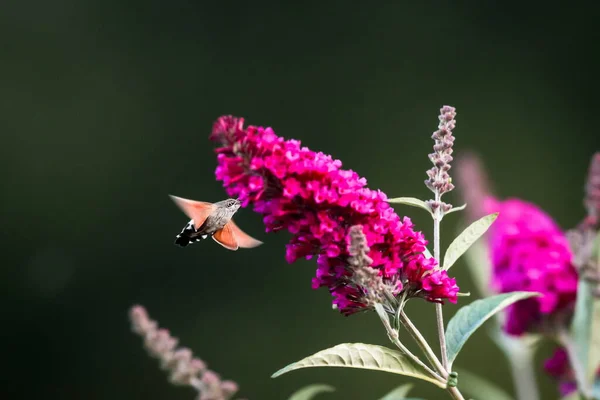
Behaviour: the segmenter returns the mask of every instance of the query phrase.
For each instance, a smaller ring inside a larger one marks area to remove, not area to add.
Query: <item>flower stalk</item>
[[[438,130],[433,133],[432,138],[435,142],[433,148],[434,152],[428,155],[434,166],[427,173],[429,179],[425,181],[426,186],[434,193],[434,199],[427,202],[431,208],[432,212],[434,229],[434,258],[440,262],[440,227],[441,221],[445,213],[451,210],[452,205],[444,203],[441,198],[443,194],[453,190],[454,186],[448,173],[451,168],[450,162],[452,161],[453,145],[455,139],[452,132],[456,124],[455,119],[456,113],[455,108],[448,106],[444,106],[440,110]],[[445,372],[449,374],[446,342],[444,328],[444,321],[442,307],[442,303],[437,303],[435,307],[436,313],[436,319],[442,362]]]
[[[451,191],[454,187],[448,174],[450,167],[453,141],[452,130],[455,126],[454,118],[456,114],[455,109],[445,105],[440,111],[438,130],[431,136],[435,141],[433,153],[429,157],[434,167],[427,171],[429,179],[425,181],[426,186],[434,193],[434,199],[426,202],[430,208],[434,224],[434,260],[439,263],[440,257],[440,224],[445,212],[451,211],[452,205],[442,202],[441,198],[444,193]],[[396,317],[413,338],[437,372],[447,383],[447,390],[451,397],[457,400],[465,400],[455,383],[450,384],[448,380],[450,375],[448,368],[448,362],[441,300],[435,301],[436,317],[442,362],[436,355],[420,332],[401,308],[404,303],[404,297],[396,306],[398,307]],[[438,265],[438,271],[442,267]]]
[[[444,327],[444,323],[443,312],[441,303],[437,303],[435,306],[437,327],[440,346],[441,357],[442,359],[442,364],[446,372],[449,364],[447,356],[447,350]],[[436,260],[440,260],[440,218],[434,217],[434,257]]]
[[[410,358],[417,364],[424,368],[430,375],[441,382],[447,381],[441,376],[435,372],[411,352],[399,339],[398,331],[392,327],[389,321],[389,318],[382,305],[378,304],[374,307],[381,320],[385,328],[389,338],[391,342],[395,344],[400,350]]]
[[[132,331],[144,339],[144,346],[149,355],[160,360],[161,368],[169,373],[169,381],[174,385],[192,387],[198,392],[197,400],[230,400],[238,390],[238,386],[234,381],[222,380],[218,374],[208,369],[203,361],[195,357],[190,349],[184,348],[177,348],[178,339],[172,336],[168,330],[159,328],[158,323],[150,318],[145,308],[138,305],[131,308],[129,314]]]
[[[423,352],[430,362],[433,365],[440,375],[447,379],[448,373],[425,338],[404,312],[400,312],[400,321],[405,328],[409,333]]]

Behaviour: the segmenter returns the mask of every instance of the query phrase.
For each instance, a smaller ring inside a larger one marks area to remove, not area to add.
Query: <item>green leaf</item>
[[[461,308],[449,322],[446,330],[447,354],[450,366],[470,336],[486,321],[495,314],[514,303],[520,300],[541,295],[536,292],[511,292],[477,300]]]
[[[466,208],[467,204],[463,204],[462,206],[456,207],[451,208],[449,211],[445,212],[445,215],[451,214],[452,213],[458,211],[464,210]]]
[[[591,386],[600,365],[600,300],[593,295],[595,285],[582,278],[578,281],[578,286],[574,316],[571,325],[571,334],[576,350],[577,357],[585,368],[585,376],[580,377],[580,380]],[[600,234],[595,239],[596,243],[591,255],[600,261]]]
[[[331,392],[335,391],[335,388],[329,385],[323,384],[312,384],[300,389],[295,392],[290,396],[288,400],[309,400],[313,398],[320,393]]]
[[[497,385],[482,377],[467,370],[459,369],[454,369],[458,374],[459,385],[458,385],[461,391],[477,399],[494,400],[514,400],[512,396],[510,395]]]
[[[593,383],[600,365],[600,299],[594,297],[592,308],[592,315],[590,331],[590,340],[588,361],[587,368],[587,373],[588,379]]]
[[[397,203],[411,206],[421,208],[431,213],[431,209],[427,203],[426,202],[416,198],[410,197],[400,197],[396,198],[388,199],[388,203]]]
[[[592,309],[590,335],[591,339],[589,349],[589,357],[587,367],[587,375],[593,385],[597,377],[597,373],[600,366],[600,299],[593,295],[593,300]],[[598,233],[595,239],[595,244],[593,249],[592,256],[596,258],[596,265],[600,267],[600,233]],[[596,397],[600,400],[600,393],[596,393]],[[598,392],[600,392],[600,387],[598,387]]]
[[[273,374],[272,379],[291,371],[303,368],[318,367],[339,367],[354,368],[387,372],[408,376],[424,380],[432,383],[442,388],[445,388],[445,382],[441,382],[432,376],[422,367],[416,364],[409,358],[401,352],[381,346],[358,343],[345,343],[316,353],[299,361],[288,365]]]
[[[390,392],[380,399],[381,400],[403,400],[412,388],[414,385],[409,383],[400,386]]]
[[[425,248],[424,252],[423,252],[427,259],[432,258],[433,258],[433,257],[430,251],[426,248]]]
[[[592,395],[596,400],[600,400],[600,377],[596,377],[592,390]]]
[[[600,300],[593,296],[594,285],[581,277],[578,284],[575,312],[571,326],[571,333],[576,351],[577,357],[585,368],[585,377],[579,378],[584,382],[588,382],[588,385],[592,382],[600,365]]]
[[[498,213],[494,213],[486,216],[474,222],[461,233],[449,246],[444,256],[443,269],[448,270],[462,254],[466,252],[473,243],[477,241],[488,229],[498,216]]]

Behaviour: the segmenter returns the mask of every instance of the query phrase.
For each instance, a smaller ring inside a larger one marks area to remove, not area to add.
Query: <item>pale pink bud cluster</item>
[[[433,165],[431,169],[427,171],[428,178],[425,182],[427,187],[436,194],[436,200],[430,201],[429,203],[433,211],[440,207],[444,213],[448,211],[453,207],[438,200],[442,195],[454,189],[454,185],[451,183],[451,179],[448,172],[451,167],[453,149],[452,149],[455,138],[452,134],[452,131],[455,127],[456,123],[455,119],[456,115],[455,107],[445,106],[440,109],[438,130],[433,133],[432,138],[435,142],[432,153],[428,155]]]
[[[193,387],[198,391],[197,400],[230,400],[238,390],[237,384],[232,381],[221,381],[219,375],[208,369],[203,361],[194,357],[192,351],[186,348],[177,348],[178,339],[171,336],[168,330],[159,328],[157,322],[150,319],[144,307],[138,305],[130,308],[130,318],[133,331],[144,339],[144,347],[151,356],[160,360],[161,368],[169,373],[169,380],[172,384]]]
[[[388,296],[392,296],[400,291],[402,285],[400,281],[392,282],[394,281],[383,282],[381,271],[370,267],[373,261],[369,256],[370,249],[367,243],[367,239],[363,232],[362,226],[356,225],[349,228],[348,241],[349,239],[348,250],[349,255],[348,260],[349,267],[352,271],[351,280],[355,286],[358,293],[362,293],[361,301],[371,308],[376,303],[383,303],[387,300],[386,291]]]
[[[589,224],[594,226],[597,228],[600,224],[600,152],[598,152],[593,155],[590,165],[585,190],[584,204],[588,212]]]

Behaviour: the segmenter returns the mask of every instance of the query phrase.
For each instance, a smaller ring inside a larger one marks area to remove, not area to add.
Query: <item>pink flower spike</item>
[[[423,252],[427,243],[422,233],[416,231],[408,218],[401,220],[387,202],[387,197],[383,192],[366,188],[366,180],[353,171],[341,169],[342,163],[329,155],[302,147],[299,141],[282,139],[270,128],[243,125],[243,119],[224,115],[215,122],[210,139],[218,142],[216,179],[222,182],[228,194],[242,196],[255,211],[262,214],[267,232],[286,230],[293,235],[286,249],[285,259],[291,263],[299,259],[317,256],[318,270],[312,281],[312,288],[326,287],[331,293],[340,312],[347,315],[369,308],[368,291],[354,280],[355,272],[351,266],[347,239],[352,226],[361,226],[369,251],[370,267],[381,277],[383,286],[395,295],[401,290],[433,302],[456,301],[457,285],[445,272],[430,273],[436,261],[426,259]],[[443,143],[445,155],[452,141],[450,131],[453,126],[453,109],[445,108],[440,120],[439,138]],[[450,159],[448,154],[443,157],[446,162]]]

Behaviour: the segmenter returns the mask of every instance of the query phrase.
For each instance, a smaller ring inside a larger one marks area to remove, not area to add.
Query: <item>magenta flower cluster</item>
[[[544,369],[549,375],[557,380],[559,384],[559,391],[562,397],[576,391],[577,386],[574,374],[569,362],[568,354],[564,348],[558,348],[554,351],[553,355],[544,362]]]
[[[353,171],[341,169],[342,163],[328,155],[302,147],[300,141],[279,138],[272,129],[254,126],[243,127],[243,119],[224,115],[214,123],[211,139],[222,143],[216,150],[218,163],[215,177],[223,183],[229,196],[240,198],[243,207],[252,204],[255,211],[262,214],[267,233],[286,230],[294,235],[287,246],[286,259],[290,264],[301,258],[309,259],[316,256],[318,268],[312,283],[313,288],[327,287],[334,298],[333,302],[346,316],[367,307],[364,289],[351,283],[351,270],[348,266],[348,231],[352,225],[361,225],[370,250],[368,255],[373,261],[371,266],[378,270],[384,282],[394,288],[394,296],[406,289],[412,295],[422,297],[433,302],[456,302],[458,290],[455,280],[438,268],[435,260],[426,258],[423,253],[427,242],[421,232],[416,232],[409,218],[401,219],[390,206],[384,193],[366,187],[366,180]]]
[[[517,199],[511,199],[500,201],[493,198],[487,198],[484,204],[486,213],[500,212],[499,216],[490,229],[488,237],[493,271],[493,283],[497,292],[526,291],[540,292],[543,296],[521,301],[511,306],[508,312],[505,329],[509,334],[518,335],[534,330],[546,319],[572,310],[577,291],[578,275],[573,263],[568,241],[564,233],[549,216],[533,204]]]

